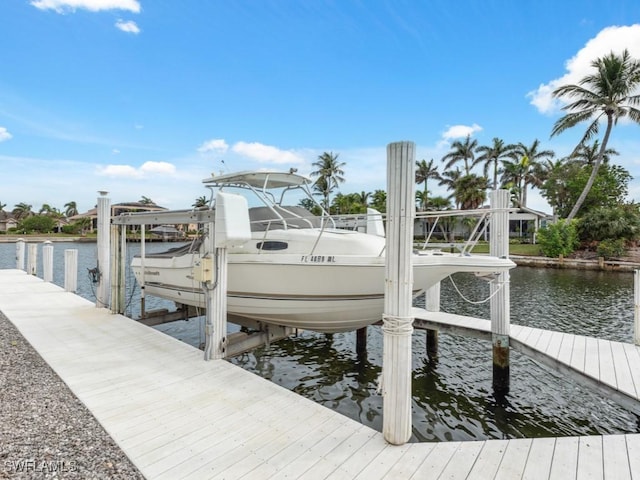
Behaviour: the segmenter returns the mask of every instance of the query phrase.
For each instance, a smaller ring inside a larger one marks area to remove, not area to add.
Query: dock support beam
[[[437,284],[430,288],[425,293],[425,309],[428,311],[436,312],[440,311],[440,304],[441,282],[438,282]],[[430,360],[436,360],[438,353],[438,331],[428,329],[426,333],[426,351]]]
[[[356,352],[358,356],[366,354],[367,348],[367,328],[366,326],[356,330]]]
[[[111,297],[110,308],[112,313],[117,314],[124,314],[125,306],[126,276],[126,266],[125,262],[126,256],[126,227],[119,225],[111,225],[111,252],[110,267],[112,272],[110,290],[111,288]]]
[[[495,279],[491,281],[490,291],[492,295],[490,301],[493,361],[493,389],[495,395],[501,397],[508,394],[510,385],[510,353],[509,346],[510,324],[510,275],[508,270],[498,274]],[[502,258],[509,258],[508,216],[509,192],[505,190],[495,190],[489,193],[492,211],[490,227],[490,255]]]
[[[415,144],[411,142],[398,142],[387,145],[387,222],[385,276],[385,295],[383,321],[383,355],[382,378],[383,410],[383,434],[386,441],[396,445],[404,444],[410,439],[412,431],[411,411],[412,335],[412,298],[413,276],[412,264],[413,236],[413,224],[415,216],[414,176],[415,154]]]
[[[636,269],[634,272],[634,341],[635,345],[640,345],[640,270]]]
[[[97,260],[98,280],[98,284],[96,290],[96,306],[105,308],[109,307],[110,279],[110,200],[106,195],[109,193],[105,191],[100,191],[100,196],[97,200],[97,242],[98,256]]]

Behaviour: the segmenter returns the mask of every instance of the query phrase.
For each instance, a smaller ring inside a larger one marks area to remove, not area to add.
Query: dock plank
[[[555,447],[552,459],[551,468],[549,476],[549,480],[565,480],[571,478],[576,478],[577,472],[578,453],[579,447],[579,437],[566,437],[555,439]]]
[[[623,346],[629,367],[631,372],[631,376],[634,384],[635,389],[638,395],[636,398],[640,398],[640,348],[637,346],[629,344],[623,344]]]
[[[606,471],[606,478],[614,478],[617,480],[631,480],[634,474],[636,475],[640,472],[631,470],[625,435],[607,435],[602,441],[603,470]]]
[[[585,337],[585,349],[584,353],[585,357],[583,370],[585,374],[595,379],[600,379],[600,360],[598,340],[592,337]]]
[[[428,461],[429,457],[437,444],[433,443],[423,443],[421,444],[410,444],[408,449],[399,457],[383,478],[386,480],[394,480],[408,478],[412,477],[423,462]]]
[[[616,377],[616,371],[612,351],[611,342],[603,339],[598,339],[597,341],[599,354],[600,366],[600,382],[611,386],[616,389],[619,389]]]
[[[612,357],[614,364],[617,387],[620,391],[634,398],[638,398],[638,393],[634,385],[632,373],[625,351],[624,345],[617,342],[611,342]]]
[[[564,335],[564,333],[556,331],[552,331],[552,337],[549,343],[545,352],[544,353],[548,355],[552,358],[557,359],[559,354]]]
[[[532,439],[518,439],[514,440],[510,440],[506,447],[495,478],[497,480],[507,480],[522,477],[527,461],[532,443]]]
[[[421,464],[410,478],[411,479],[419,480],[424,479],[439,478],[442,472],[445,468],[460,446],[461,442],[448,442],[446,443],[438,443],[429,454],[428,461],[426,461]]]
[[[578,371],[584,371],[586,350],[586,342],[587,338],[583,336],[575,336],[572,347],[570,366],[574,369]]]
[[[577,469],[577,478],[588,478],[596,480],[604,478],[603,458],[602,437],[596,436],[590,437],[582,437],[579,439]]]
[[[509,442],[508,440],[493,440],[495,441],[485,442],[474,463],[467,477],[467,480],[484,480],[490,478],[494,478],[497,474],[500,465]]]
[[[460,444],[452,457],[445,467],[440,476],[443,478],[465,478],[471,470],[482,450],[486,442],[478,441],[467,441]]]

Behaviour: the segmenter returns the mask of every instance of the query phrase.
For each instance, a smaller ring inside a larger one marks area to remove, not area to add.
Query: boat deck
[[[640,472],[640,435],[628,435],[406,444],[402,446],[389,445],[380,433],[222,360],[205,362],[201,351],[120,315],[114,315],[73,294],[18,270],[0,270],[0,309],[94,415],[147,479],[207,478],[288,479],[433,479],[600,478],[631,479]],[[547,345],[558,343],[552,333]],[[540,333],[534,344],[546,342]]]

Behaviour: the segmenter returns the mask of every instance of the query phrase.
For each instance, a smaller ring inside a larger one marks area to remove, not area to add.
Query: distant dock
[[[640,472],[640,434],[624,435],[434,443],[414,443],[397,446],[389,445],[380,433],[222,360],[203,361],[201,351],[120,315],[114,315],[73,294],[18,270],[0,270],[0,309],[94,415],[147,479],[200,478],[409,479],[498,479],[541,478],[560,479],[599,478],[632,479]],[[637,386],[637,370],[632,370],[630,380]],[[534,345],[546,343],[540,333]],[[549,346],[558,342],[547,336]]]

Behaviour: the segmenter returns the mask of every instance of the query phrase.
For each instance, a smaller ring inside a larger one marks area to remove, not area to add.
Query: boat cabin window
[[[319,227],[321,224],[321,219],[302,207],[298,206],[287,206],[283,207],[277,206],[272,207],[277,211],[275,213],[271,208],[265,206],[255,207],[249,209],[249,214],[252,231],[262,231],[285,228],[285,221],[287,228],[308,228]]]
[[[258,242],[256,246],[258,250],[271,251],[284,250],[288,248],[288,243],[280,241],[265,241],[263,242]]]

